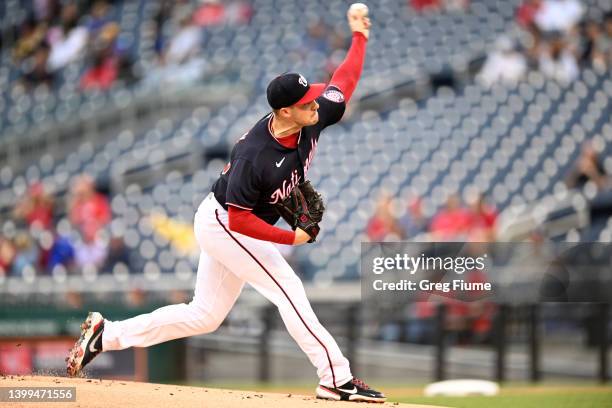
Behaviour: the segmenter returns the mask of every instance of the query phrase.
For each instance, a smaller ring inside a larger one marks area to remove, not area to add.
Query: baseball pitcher
[[[194,297],[190,303],[165,306],[152,312],[122,321],[109,321],[97,312],[90,313],[82,326],[82,333],[67,358],[67,373],[72,376],[76,375],[101,352],[148,346],[179,338],[213,332],[221,324],[239,296],[244,284],[248,283],[277,306],[288,331],[316,368],[320,381],[315,393],[318,398],[334,400],[384,402],[386,397],[353,376],[348,361],[343,355],[334,339],[318,320],[307,298],[301,281],[273,244],[299,245],[316,240],[324,207],[320,196],[307,180],[321,132],[341,119],[360,77],[371,23],[365,5],[351,6],[347,14],[349,25],[353,33],[351,46],[344,61],[333,74],[329,84],[309,83],[305,77],[297,73],[285,73],[273,79],[267,87],[267,99],[273,111],[256,123],[234,146],[229,161],[196,212],[194,230],[201,251]],[[282,216],[293,229],[285,230],[274,226]]]

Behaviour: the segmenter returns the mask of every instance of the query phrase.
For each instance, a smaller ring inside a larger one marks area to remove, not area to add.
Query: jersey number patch
[[[325,91],[323,94],[324,97],[329,100],[336,103],[340,103],[344,101],[344,95],[340,91],[333,89],[332,89]]]

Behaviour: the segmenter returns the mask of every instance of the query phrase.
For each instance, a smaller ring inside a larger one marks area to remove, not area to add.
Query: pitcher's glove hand
[[[321,195],[314,189],[309,181],[307,181],[295,187],[287,198],[281,202],[277,203],[275,207],[280,216],[286,221],[293,230],[299,228],[306,232],[311,238],[308,242],[311,243],[315,241],[316,237],[320,230],[318,223],[322,220],[325,209]]]

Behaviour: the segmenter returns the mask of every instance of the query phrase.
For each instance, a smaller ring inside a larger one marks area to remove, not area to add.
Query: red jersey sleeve
[[[295,238],[295,232],[286,230],[270,225],[255,215],[250,211],[235,207],[228,203],[228,207],[229,229],[239,233],[253,238],[272,242],[280,244],[292,245]]]
[[[367,39],[362,33],[355,32],[352,38],[352,42],[344,61],[338,67],[335,71],[330,81],[330,86],[334,86],[341,90],[344,95],[344,100],[348,103],[356,87],[362,71],[363,65],[365,59]]]

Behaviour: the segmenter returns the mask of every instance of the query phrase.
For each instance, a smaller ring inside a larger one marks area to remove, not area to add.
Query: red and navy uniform
[[[212,188],[217,200],[227,209],[228,205],[251,211],[255,215],[270,224],[276,223],[279,217],[273,205],[284,200],[297,184],[305,181],[307,172],[314,156],[321,131],[340,120],[345,110],[344,95],[335,87],[330,85],[318,99],[317,97],[319,121],[314,125],[302,128],[297,137],[297,148],[284,147],[272,134],[271,125],[273,117],[271,113],[259,120],[254,127],[237,142],[232,150],[229,164]]]
[[[313,160],[320,134],[326,127],[338,122],[342,118],[347,104],[354,91],[360,76],[363,64],[367,39],[360,33],[354,33],[351,46],[343,63],[338,67],[321,96],[317,98],[319,121],[315,125],[304,127],[296,134],[281,138],[274,137],[271,126],[273,114],[269,114],[257,122],[255,126],[238,141],[232,150],[229,163],[211,189],[217,200],[229,213],[229,225],[232,230],[255,238],[283,244],[293,244],[294,233],[273,226],[280,218],[273,205],[283,199],[300,183],[306,180],[308,170]]]

